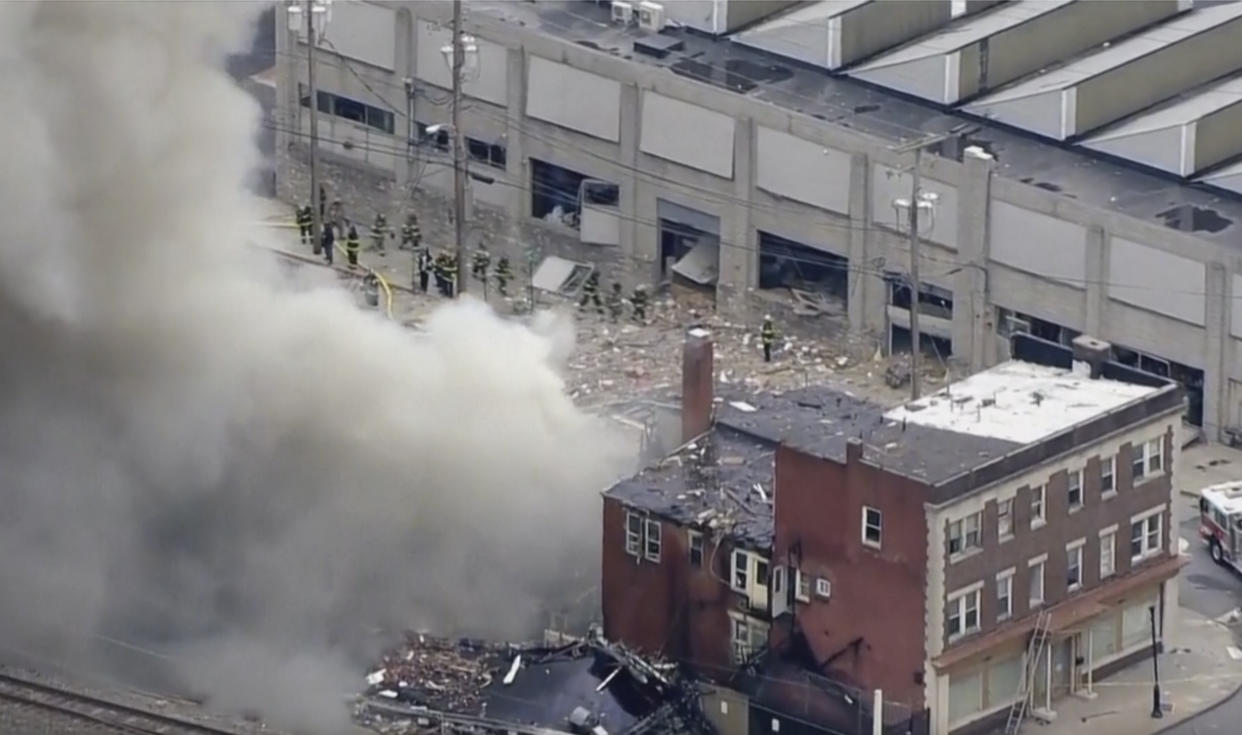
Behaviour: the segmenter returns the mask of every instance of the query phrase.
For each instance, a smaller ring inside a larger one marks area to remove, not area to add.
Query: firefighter
[[[377,213],[374,223],[371,229],[371,238],[372,240],[371,249],[379,252],[381,256],[386,255],[384,239],[391,234],[386,219],[382,213]]]
[[[327,204],[327,196],[325,187],[321,184],[318,191],[319,203],[319,211],[321,219],[325,217],[325,212]]]
[[[448,254],[445,260],[445,295],[449,298],[454,298],[456,290],[457,279],[459,275],[458,270],[457,259],[453,254]]]
[[[312,236],[313,212],[310,204],[296,209],[296,222],[299,229],[301,241],[303,245],[310,243]]]
[[[358,257],[360,249],[360,239],[355,225],[347,221],[348,229],[345,246],[346,250],[349,267],[352,269],[358,267]]]
[[[471,268],[472,276],[477,280],[486,281],[488,272],[490,265],[490,254],[485,248],[481,247],[474,253]]]
[[[632,318],[636,323],[645,324],[646,318],[646,310],[648,303],[648,299],[647,288],[643,283],[636,286],[630,299],[632,308]]]
[[[323,232],[321,240],[321,250],[327,264],[331,266],[334,261],[335,235],[333,226],[326,222],[323,227]]]
[[[770,315],[764,317],[764,319],[761,331],[761,339],[765,362],[770,364],[772,356],[772,350],[777,334]]]
[[[418,222],[417,216],[413,213],[409,213],[406,220],[401,229],[401,241],[398,249],[405,249],[418,250],[421,242],[421,229]]]
[[[364,297],[368,306],[375,307],[379,307],[379,280],[376,272],[370,269],[363,281]]]
[[[622,291],[622,285],[618,282],[614,282],[611,289],[606,298],[607,306],[610,318],[613,323],[617,323],[623,312],[624,308],[624,299]]]
[[[344,217],[343,202],[339,199],[335,199],[332,203],[328,210],[328,214],[325,221],[330,222],[340,230],[345,219]]]
[[[508,283],[512,278],[512,272],[510,263],[507,257],[501,256],[496,266],[495,275],[498,291],[502,297],[508,297],[507,287]]]
[[[593,271],[585,282],[583,286],[581,299],[579,303],[579,311],[585,311],[589,304],[593,306],[597,314],[603,314],[603,308],[599,293],[599,275],[598,271]]]
[[[417,266],[418,280],[419,287],[423,295],[427,293],[430,275],[433,267],[431,255],[429,249],[424,248],[420,248],[417,253],[416,268]]]
[[[442,296],[447,295],[446,280],[447,267],[446,266],[445,254],[441,252],[434,257],[433,271],[437,290]]]

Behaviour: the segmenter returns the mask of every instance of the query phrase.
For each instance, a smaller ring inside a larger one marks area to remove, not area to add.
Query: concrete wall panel
[[[1026,274],[1004,266],[993,266],[989,272],[991,299],[996,306],[1027,314],[1080,331],[1085,331],[1085,292],[1050,280],[1033,278]]]
[[[396,13],[391,9],[363,2],[338,2],[333,4],[331,21],[317,46],[333,53],[338,53],[345,57],[390,71],[395,70],[396,46]]]
[[[1237,131],[1242,128],[1242,104],[1234,104],[1202,118],[1195,125],[1193,173],[1227,159],[1237,154],[1239,150]]]
[[[842,214],[849,213],[849,174],[851,162],[849,154],[804,140],[788,134],[763,127],[757,127],[758,167],[756,185],[774,194]]]
[[[858,7],[840,17],[840,62],[846,64],[860,60],[926,33],[948,22],[952,13],[952,3],[947,0],[885,0],[885,2],[871,2]]]
[[[871,215],[874,223],[880,226],[905,232],[907,227],[905,219],[898,226],[897,219],[898,215],[893,204],[896,199],[909,199],[911,194],[912,178],[910,174],[882,164],[873,164],[871,195]],[[955,250],[957,246],[958,195],[955,187],[924,176],[920,180],[921,190],[939,195],[931,228],[925,225],[921,227],[925,239]]]
[[[554,123],[596,137],[615,142],[620,140],[620,108],[621,86],[619,82],[532,55],[529,59],[526,110],[528,116]]]
[[[1085,260],[1086,228],[1051,216],[1035,212],[1000,201],[992,201],[989,231],[991,258],[1020,270],[1060,281],[1076,288],[1083,288],[1085,279]]]
[[[504,46],[478,38],[478,75],[463,82],[463,90],[466,95],[504,106],[508,103],[507,95],[508,79],[507,67],[508,55]],[[415,74],[419,79],[445,89],[452,89],[452,75],[441,48],[451,43],[452,37],[448,29],[419,18],[416,23],[416,45]]]
[[[1232,297],[1229,303],[1231,323],[1230,332],[1232,336],[1242,338],[1242,275],[1232,275],[1231,292]],[[1242,350],[1235,353],[1242,358]]]
[[[1138,350],[1200,368],[1205,367],[1204,352],[1204,330],[1193,328],[1178,320],[1114,301],[1108,305],[1108,322],[1102,338],[1117,345]]]
[[[734,119],[729,116],[646,90],[642,97],[640,148],[643,152],[725,178],[732,178],[735,124]]]
[[[1114,237],[1111,242],[1111,251],[1108,272],[1108,292],[1111,298],[1200,326],[1205,325],[1205,265],[1201,262],[1155,249],[1124,238]]]

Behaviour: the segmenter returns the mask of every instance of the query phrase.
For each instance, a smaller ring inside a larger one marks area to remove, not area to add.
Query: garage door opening
[[[659,233],[661,275],[682,284],[713,291],[718,280],[719,266],[719,219],[711,215],[658,199]]]
[[[1185,421],[1194,427],[1203,427],[1204,379],[1203,370],[1137,350],[1113,345],[1113,360],[1146,373],[1178,382],[1184,389],[1187,400],[1187,407],[1184,416]]]
[[[1057,343],[1067,347],[1071,345],[1074,338],[1078,337],[1081,333],[1076,330],[1030,315],[998,306],[997,311],[998,317],[996,323],[997,333],[1007,340],[1013,333],[1027,333],[1044,340]]]
[[[943,362],[952,355],[952,322],[953,300],[951,291],[926,283],[921,283],[918,303],[920,322],[920,344],[923,354],[937,358]],[[909,282],[904,275],[888,274],[889,294],[887,313],[889,324],[889,346],[890,354],[910,351],[912,343],[910,324],[910,310],[912,302],[912,290]]]
[[[849,265],[847,258],[763,231],[758,231],[760,259],[759,288],[764,290],[789,288],[793,293],[802,292],[803,297],[810,300],[823,302],[834,310],[844,312],[848,297]]]
[[[578,229],[579,224],[581,183],[589,177],[581,173],[534,158],[530,158],[531,168],[531,213],[532,217]]]

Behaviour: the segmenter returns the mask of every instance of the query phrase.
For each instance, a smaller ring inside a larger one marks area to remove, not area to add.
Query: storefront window
[[[980,670],[963,675],[950,677],[949,708],[949,716],[950,724],[960,722],[982,711],[982,678]]]

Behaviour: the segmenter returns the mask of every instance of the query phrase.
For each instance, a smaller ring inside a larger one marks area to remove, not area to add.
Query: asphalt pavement
[[[1180,601],[1182,606],[1212,618],[1223,616],[1235,609],[1242,608],[1242,576],[1227,568],[1214,564],[1198,541],[1198,512],[1192,500],[1183,496],[1189,507],[1182,512],[1185,519],[1180,525],[1180,536],[1191,544],[1190,555],[1191,561],[1180,574]],[[1215,707],[1161,732],[1161,735],[1234,735],[1242,731],[1242,690]],[[1235,641],[1242,642],[1242,627],[1235,625],[1233,629]]]

